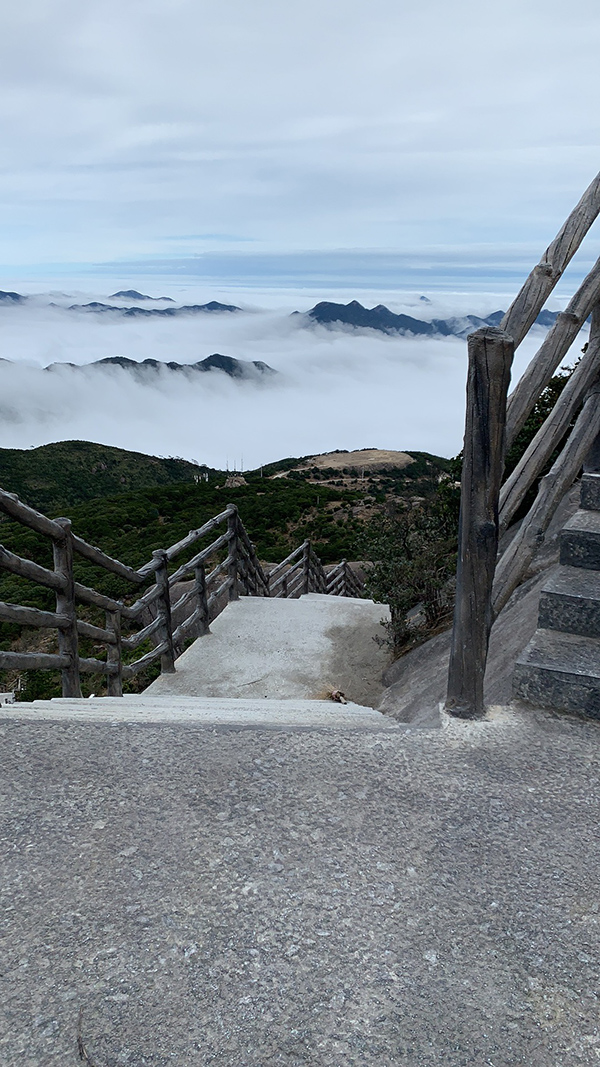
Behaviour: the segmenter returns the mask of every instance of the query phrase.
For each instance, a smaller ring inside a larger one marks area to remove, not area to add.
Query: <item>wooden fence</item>
[[[600,430],[600,258],[550,330],[511,395],[507,398],[513,352],[528,332],[596,217],[600,214],[600,173],[594,180],[528,278],[497,330],[483,328],[468,337],[469,367],[461,497],[456,597],[446,707],[452,714],[466,718],[478,717],[484,713],[483,688],[489,638],[492,622],[522,580],[561,500],[576,478]],[[586,350],[556,404],[510,476],[501,485],[505,455],[591,314],[591,330]],[[540,480],[537,495],[517,533],[497,558],[499,535],[505,531],[561,441],[561,452],[548,473]]]
[[[311,591],[349,597],[362,596],[362,585],[344,560],[327,574],[308,540],[266,575],[234,504],[228,504],[225,510],[169,548],[153,551],[152,560],[134,570],[74,534],[69,518],[51,519],[21,502],[15,495],[0,489],[0,509],[14,520],[51,539],[54,565],[52,570],[17,555],[0,544],[0,568],[55,592],[55,612],[0,602],[0,622],[58,631],[58,653],[43,653],[0,651],[0,670],[61,670],[63,697],[80,697],[80,673],[106,675],[108,696],[121,696],[123,680],[132,678],[158,659],[162,674],[175,672],[175,660],[188,639],[208,633],[210,621],[230,602],[241,595],[294,598]],[[121,580],[134,592],[153,582],[131,603],[105,595],[74,580],[74,559],[77,555]],[[81,657],[79,638],[87,638],[106,648],[105,659]],[[104,611],[104,627],[78,617],[78,604]],[[211,535],[213,540],[174,570],[168,565]],[[123,653],[134,653],[145,643],[151,643],[151,649],[135,659]],[[174,586],[185,585],[178,599],[174,599]],[[175,626],[176,617],[183,619]]]

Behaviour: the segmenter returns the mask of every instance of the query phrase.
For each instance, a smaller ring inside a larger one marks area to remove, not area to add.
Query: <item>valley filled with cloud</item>
[[[56,440],[91,440],[162,456],[177,455],[219,468],[253,468],[286,456],[369,447],[427,451],[448,457],[457,453],[462,443],[467,348],[464,335],[471,327],[465,315],[485,316],[506,307],[506,298],[497,295],[385,293],[358,294],[366,308],[385,300],[391,312],[422,323],[451,322],[461,336],[422,336],[355,327],[344,322],[318,323],[306,314],[321,294],[298,291],[218,293],[218,301],[237,311],[180,311],[209,302],[214,295],[198,290],[177,291],[168,281],[150,295],[171,294],[169,302],[119,298],[106,292],[28,293],[19,301],[8,298],[0,302],[0,447],[28,448]],[[514,373],[519,375],[546,332],[538,326],[517,353]],[[193,366],[216,354],[233,358],[236,377],[219,368],[222,361],[209,360],[207,373],[197,373]],[[81,310],[93,301],[117,310]],[[351,297],[334,292],[331,297],[347,304]],[[145,360],[157,361],[158,366],[138,368]],[[130,308],[144,308],[144,314],[124,313]],[[169,308],[174,314],[147,314]]]

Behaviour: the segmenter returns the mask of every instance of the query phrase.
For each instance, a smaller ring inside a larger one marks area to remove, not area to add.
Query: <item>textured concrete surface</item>
[[[446,697],[451,631],[446,631],[399,659],[384,673],[385,689],[380,705],[381,710],[399,721],[416,722],[437,721],[439,703],[444,701]],[[487,704],[509,703],[512,698],[512,680],[515,662],[536,631],[540,590],[547,576],[545,571],[518,589],[498,618],[492,630],[485,680],[484,696]]]
[[[339,689],[354,703],[376,707],[383,691],[382,675],[390,659],[389,653],[380,647],[373,638],[384,635],[379,621],[390,613],[388,607],[365,600],[309,594],[297,600],[245,598],[231,604],[211,625],[211,634],[197,640],[176,662],[177,674],[160,676],[146,691],[149,695],[188,694],[193,696],[314,699],[324,698],[330,690]]]
[[[493,721],[473,724],[445,720],[443,729],[344,734],[203,728],[197,725],[0,721],[2,908],[0,1063],[5,1067],[67,1067],[78,1064],[77,1017],[87,1055],[96,1067],[190,1065],[221,1067],[465,1067],[588,1067],[600,1058],[598,1002],[600,879],[598,840],[600,726],[545,714],[497,712]]]

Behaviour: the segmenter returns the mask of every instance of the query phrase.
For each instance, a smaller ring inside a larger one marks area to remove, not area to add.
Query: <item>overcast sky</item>
[[[0,53],[2,163],[0,181],[2,286],[15,279],[92,272],[132,279],[151,273],[262,284],[315,282],[383,285],[386,280],[422,287],[500,279],[510,288],[529,270],[599,168],[600,3],[593,0],[377,0],[305,0],[299,5],[276,0],[160,0],[24,0],[3,7]],[[600,250],[596,226],[582,259],[589,264]]]

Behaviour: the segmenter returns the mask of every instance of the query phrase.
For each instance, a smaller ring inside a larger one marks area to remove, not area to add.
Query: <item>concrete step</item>
[[[557,569],[545,583],[540,593],[538,626],[542,628],[596,638],[600,638],[600,571],[588,570],[578,567],[562,566]]]
[[[402,728],[395,721],[372,709],[355,704],[342,705],[331,701],[227,699],[217,699],[177,696],[150,697],[143,694],[120,698],[58,699],[16,703],[0,707],[0,720],[23,720],[64,721],[90,723],[142,723],[187,724],[210,728],[219,727],[321,731],[397,731]]]
[[[560,561],[562,565],[596,570],[600,570],[600,511],[580,509],[566,523],[560,535]]]
[[[595,510],[600,511],[600,474],[584,473],[581,480],[580,507],[585,510]]]
[[[563,633],[548,629],[538,629],[524,652],[517,661],[513,677],[513,695],[531,704],[582,714],[595,719],[600,719],[600,640],[575,634]]]

